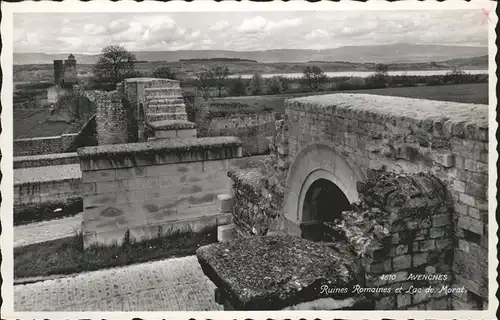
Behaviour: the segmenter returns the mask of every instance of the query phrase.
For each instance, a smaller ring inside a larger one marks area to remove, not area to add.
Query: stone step
[[[149,107],[147,108],[156,107],[185,107],[185,104],[183,103],[152,103],[154,104],[149,103],[147,106]]]
[[[154,97],[147,100],[149,105],[160,104],[184,104],[184,102],[182,98],[170,98],[172,97],[166,98],[158,98]]]
[[[159,97],[171,98],[174,96],[182,96],[182,89],[180,88],[148,88],[144,90],[146,98],[161,98]]]
[[[149,106],[147,110],[147,113],[151,114],[166,113],[171,113],[186,112],[184,104],[179,106]]]
[[[148,113],[146,117],[146,121],[151,122],[167,120],[187,120],[187,113],[183,112],[180,112],[176,113],[157,113],[151,114],[153,113]]]

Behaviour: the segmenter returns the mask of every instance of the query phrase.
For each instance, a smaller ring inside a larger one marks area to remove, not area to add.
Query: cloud
[[[317,29],[313,31],[312,31],[305,36],[305,39],[313,39],[329,37],[329,33],[321,29]]]
[[[295,27],[301,25],[303,21],[301,18],[296,18],[294,19],[288,19],[275,22],[271,21],[269,21],[266,27],[266,30],[281,29],[292,27]]]
[[[238,31],[251,33],[258,32],[264,29],[266,26],[268,22],[266,19],[260,16],[257,16],[250,19],[244,20],[243,22],[238,29]]]
[[[199,13],[173,12],[168,14],[156,13],[21,13],[14,15],[14,52],[71,52],[98,53],[104,46],[112,44],[123,44],[128,50],[175,50],[179,48],[202,49],[251,50],[259,50],[289,48],[306,48],[315,49],[354,45],[371,45],[401,42],[467,45],[487,45],[487,23],[481,24],[485,17],[480,11],[427,11],[375,11],[368,13],[358,11],[332,12],[234,12],[229,15],[225,12],[209,12]],[[472,23],[464,24],[464,20]]]
[[[92,24],[87,24],[85,25],[83,30],[86,34],[97,35],[101,34],[105,34],[107,31],[106,27],[105,27],[101,25],[97,25],[90,23]]]
[[[280,20],[281,21],[273,21],[266,19],[261,16],[257,16],[250,19],[245,19],[238,29],[238,31],[243,32],[252,33],[256,33],[260,31],[268,31],[281,29],[298,26],[298,25],[302,24],[302,19],[300,18]]]
[[[227,20],[222,20],[217,22],[208,29],[211,31],[220,31],[225,29],[229,27],[230,25]]]

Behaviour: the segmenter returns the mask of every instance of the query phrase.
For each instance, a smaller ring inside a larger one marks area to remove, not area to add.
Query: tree
[[[99,79],[109,81],[113,81],[114,83],[118,83],[126,78],[135,75],[135,64],[137,61],[135,55],[126,50],[123,46],[116,45],[112,45],[106,47],[102,50],[98,60],[93,67],[93,74]]]
[[[261,75],[257,73],[255,74],[254,74],[250,81],[249,88],[251,94],[254,95],[258,95],[263,93],[264,91],[264,83]]]
[[[229,74],[229,69],[226,67],[219,67],[221,66],[213,68],[211,72],[215,81],[215,85],[218,91],[218,97],[222,97],[222,89],[225,85],[225,80],[228,78]]]
[[[285,85],[284,84],[284,79],[281,77],[278,76],[274,76],[266,80],[267,84],[267,86],[269,90],[270,93],[276,94],[283,93]]]
[[[176,77],[176,76],[172,69],[168,67],[159,67],[161,68],[157,68],[153,73],[153,76],[156,78],[171,79],[175,79]]]
[[[246,93],[245,83],[244,82],[241,76],[240,76],[232,82],[230,89],[230,95],[234,96],[238,96],[245,95]]]
[[[386,77],[388,76],[389,66],[385,64],[378,64],[375,66],[376,72],[372,75],[367,78],[367,79],[370,84],[371,88],[382,88],[386,86]]]
[[[313,90],[318,91],[321,87],[324,82],[326,82],[327,78],[322,69],[317,66],[307,66],[304,70],[303,75],[304,73],[303,79],[307,86]]]
[[[196,74],[197,83],[197,87],[202,93],[204,98],[207,99],[209,95],[210,84],[211,84],[213,78],[213,74],[211,70],[207,70],[209,71],[203,71]]]
[[[377,64],[376,67],[376,72],[379,74],[383,75],[387,75],[389,70],[389,66],[385,64]]]

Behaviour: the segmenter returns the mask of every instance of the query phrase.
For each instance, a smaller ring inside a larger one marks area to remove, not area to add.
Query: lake
[[[402,71],[389,71],[388,74],[391,75],[408,75],[423,76],[440,75],[444,75],[452,70],[404,70]],[[325,72],[325,75],[329,77],[367,77],[375,73],[374,71],[343,71],[341,72]],[[262,78],[269,78],[275,76],[280,76],[288,78],[302,78],[304,74],[300,73],[274,73],[270,74],[262,74]],[[464,72],[472,74],[487,74],[489,70],[463,70]],[[253,77],[253,74],[244,74],[242,75],[232,75],[228,78],[236,78],[240,76],[244,79],[249,79]]]

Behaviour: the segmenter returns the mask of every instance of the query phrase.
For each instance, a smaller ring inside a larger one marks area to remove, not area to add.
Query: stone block
[[[146,189],[159,188],[158,177],[148,176],[149,177],[144,177],[132,179],[127,179],[128,186],[128,190],[144,190]]]
[[[233,197],[229,194],[219,194],[217,197],[217,206],[218,210],[217,211],[221,213],[227,213],[232,212],[233,208]]]
[[[401,255],[403,256],[399,256],[392,259],[393,270],[396,271],[398,271],[410,268],[411,266],[411,255]]]
[[[434,227],[436,228],[431,228],[429,231],[429,237],[432,239],[443,237],[445,234],[445,227]]]
[[[82,181],[83,183],[92,182],[113,181],[116,179],[116,175],[115,170],[99,170],[95,171],[83,171],[82,174]]]
[[[455,212],[465,216],[468,215],[468,211],[470,207],[466,205],[459,202],[455,202]]]
[[[229,224],[227,225],[221,225],[217,227],[217,239],[219,242],[230,241],[234,240],[236,236],[235,230],[236,226],[235,224]]]
[[[439,227],[449,225],[451,224],[451,218],[449,214],[438,214],[433,216],[432,217],[432,226],[435,227]]]
[[[469,253],[469,243],[467,241],[460,239],[458,241],[458,246],[459,250],[463,251],[467,253]]]
[[[479,220],[466,216],[460,216],[458,220],[458,227],[471,231],[479,235],[483,235],[484,233],[484,223]]]
[[[411,305],[411,295],[402,293],[404,294],[398,294],[397,297],[397,307],[399,308],[403,308],[407,306]]]
[[[475,207],[475,198],[472,196],[464,193],[460,193],[459,196],[460,203],[461,202],[465,204],[472,207]]]
[[[414,240],[423,240],[427,238],[429,233],[429,229],[420,229],[415,231],[415,236]]]
[[[129,168],[120,168],[116,169],[116,178],[117,180],[133,178],[145,177],[146,173],[146,167],[131,167]]]
[[[388,297],[383,297],[375,301],[375,310],[394,310],[396,307],[396,296],[386,296]]]
[[[450,239],[436,239],[435,242],[435,248],[438,249],[445,249],[450,247],[452,243],[452,240]]]
[[[113,191],[109,193],[103,193],[92,195],[85,196],[83,200],[84,204],[84,208],[114,204],[116,203],[116,195]]]
[[[480,212],[478,209],[471,207],[469,207],[468,214],[471,218],[481,221],[482,219]]]
[[[462,181],[458,180],[455,180],[452,186],[453,190],[461,193],[465,193],[466,185],[466,183]]]
[[[423,241],[418,241],[413,243],[413,252],[424,252],[435,249],[435,240],[421,240]]]
[[[429,256],[428,252],[422,252],[420,253],[415,253],[413,256],[412,263],[413,267],[417,267],[425,264],[428,263],[428,256]]]
[[[434,160],[438,163],[444,167],[449,168],[454,166],[455,164],[455,155],[453,154],[448,153],[446,154],[441,154]]]
[[[96,194],[96,183],[94,182],[90,182],[86,183],[82,183],[83,194],[86,195],[91,195]]]

